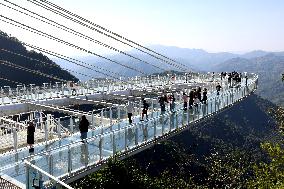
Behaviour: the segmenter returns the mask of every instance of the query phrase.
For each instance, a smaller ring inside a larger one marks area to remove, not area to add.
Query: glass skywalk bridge
[[[140,121],[140,116],[135,117],[134,124],[129,125],[127,120],[123,119],[107,127],[97,127],[88,132],[88,139],[82,144],[79,133],[76,133],[68,137],[45,144],[40,144],[35,147],[37,154],[30,156],[27,150],[21,150],[16,153],[8,153],[0,155],[0,173],[14,179],[19,186],[29,188],[31,181],[36,178],[42,186],[49,187],[63,184],[58,179],[64,180],[64,182],[68,183],[84,176],[100,168],[106,161],[110,157],[124,158],[150,147],[154,144],[178,133],[197,122],[203,120],[236,103],[252,93],[257,88],[257,75],[253,75],[248,79],[247,87],[243,81],[238,88],[228,88],[225,82],[223,86],[224,90],[218,95],[213,91],[208,95],[208,99],[206,104],[199,103],[191,109],[184,111],[182,101],[177,101],[175,111],[162,112],[157,110],[149,112],[149,119],[144,121]]]

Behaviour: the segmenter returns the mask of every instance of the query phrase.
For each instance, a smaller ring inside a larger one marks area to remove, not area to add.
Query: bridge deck
[[[73,174],[76,175],[77,171],[97,164],[101,161],[110,157],[118,153],[122,153],[128,151],[164,135],[165,134],[191,124],[198,120],[208,116],[232,104],[247,95],[255,89],[254,80],[250,80],[250,87],[245,87],[243,82],[241,88],[237,89],[230,89],[230,94],[228,91],[218,96],[214,93],[207,97],[209,102],[184,112],[182,103],[176,103],[176,112],[167,112],[155,111],[150,113],[148,120],[140,122],[140,116],[136,116],[133,125],[129,125],[127,120],[124,119],[110,127],[98,127],[88,132],[88,143],[82,143],[80,140],[80,134],[76,133],[68,137],[46,143],[40,143],[35,146],[35,152],[39,154],[29,158],[32,163],[48,173],[57,177],[61,177]],[[26,147],[15,152],[11,152],[0,155],[0,172],[9,176],[24,184],[26,183],[26,169],[22,159],[30,156]],[[48,178],[43,178],[43,180],[48,181]]]

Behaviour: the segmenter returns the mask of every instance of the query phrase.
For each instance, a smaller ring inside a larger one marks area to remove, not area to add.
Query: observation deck
[[[128,78],[127,82],[103,79],[93,80],[73,86],[65,83],[57,83],[53,85],[45,83],[42,87],[32,85],[28,86],[19,85],[14,90],[8,86],[1,88],[0,109],[0,151],[0,177],[19,188],[32,188],[32,185],[44,188],[62,187],[71,188],[68,184],[93,172],[104,166],[109,158],[115,157],[119,159],[123,159],[151,147],[157,143],[177,134],[192,126],[196,123],[207,119],[232,106],[245,98],[256,90],[258,82],[258,76],[254,74],[246,74],[248,79],[242,78],[241,82],[228,82],[227,78],[222,78],[218,75],[193,73],[184,75],[178,75],[174,77],[157,75],[149,77],[140,77]],[[188,102],[184,108],[183,92],[187,94],[196,87],[207,88],[207,99],[206,103],[199,102],[190,107]],[[26,143],[27,124],[31,121],[36,125],[34,153],[30,154]],[[87,139],[82,143],[78,127],[82,114],[86,116],[90,123]],[[166,102],[166,111],[160,111],[159,96],[172,94],[176,97],[174,110],[170,108]],[[126,108],[128,101],[134,101],[134,108],[133,123],[129,125]],[[149,103],[148,118],[141,121],[142,102],[143,98]],[[222,87],[218,95],[215,87],[219,83]]]

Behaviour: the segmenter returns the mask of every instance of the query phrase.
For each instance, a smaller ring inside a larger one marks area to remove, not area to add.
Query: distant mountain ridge
[[[238,54],[226,52],[215,53],[211,53],[201,49],[197,49],[181,48],[172,46],[154,45],[149,46],[149,48],[155,51],[173,59],[180,63],[187,65],[192,71],[204,71],[206,72],[211,71],[219,64],[235,58],[244,58],[248,59],[260,57],[267,55],[272,53],[278,56],[284,56],[284,52],[269,52],[258,50],[250,52],[243,54]],[[97,57],[93,56],[89,56],[85,57],[82,57],[79,59],[88,63],[96,65],[108,70],[121,73],[123,75],[130,76],[139,75],[139,73],[101,59]],[[128,66],[135,67],[144,72],[150,74],[163,71],[151,66],[126,56],[121,54],[117,54],[106,56],[111,59],[116,60]],[[126,51],[128,53],[139,58],[164,69],[175,69],[175,68],[156,59],[137,50]],[[98,74],[91,71],[87,71],[81,68],[75,66],[74,69],[82,71],[84,70],[89,74],[94,75],[94,77],[103,76]],[[59,65],[64,66],[65,64],[59,60],[55,60]],[[76,76],[82,80],[87,79],[79,75]]]
[[[270,52],[261,50],[257,50],[249,52],[242,54],[231,53],[227,52],[223,52],[211,53],[201,49],[196,49],[182,48],[170,46],[171,47],[159,45],[153,45],[148,47],[158,52],[164,53],[165,54],[170,57],[175,58],[173,59],[182,57],[190,62],[194,65],[201,70],[205,71],[209,71],[218,64],[234,58],[244,58],[249,59],[261,57],[271,54],[278,56],[284,56],[284,51],[282,52]]]
[[[284,71],[284,56],[279,56],[273,53],[269,53],[264,56],[249,59],[243,58],[234,58],[226,61],[215,66],[212,70],[218,72],[226,71],[231,72],[231,71],[246,72],[257,73],[259,76],[259,88],[256,93],[267,99],[279,105],[284,106],[284,82],[282,82],[282,74]]]
[[[148,46],[157,52],[167,56],[175,60],[188,66],[193,71],[202,71],[206,72],[219,71],[243,71],[257,73],[260,77],[260,83],[258,93],[263,97],[270,100],[275,103],[284,106],[284,101],[281,95],[284,95],[284,85],[281,80],[281,74],[284,70],[284,52],[270,52],[259,50],[254,51],[242,54],[237,54],[224,52],[216,53],[210,53],[200,49],[191,49],[175,47],[171,46],[171,47],[159,45]],[[80,58],[85,62],[99,66],[126,76],[140,75],[136,72],[92,56]],[[156,73],[162,71],[148,65],[120,54],[107,56],[112,59],[136,68],[148,74]],[[164,69],[172,69],[174,68],[153,58],[137,50],[134,50],[126,52],[132,55],[156,65]],[[95,76],[101,76],[91,71],[87,71],[80,68],[74,68]],[[83,80],[88,78],[83,78],[78,75],[79,78]]]

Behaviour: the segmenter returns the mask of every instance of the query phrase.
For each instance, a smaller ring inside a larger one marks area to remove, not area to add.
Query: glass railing
[[[131,125],[126,124],[120,127],[115,127],[111,130],[104,130],[104,132],[89,132],[87,139],[83,141],[77,140],[73,142],[36,154],[27,158],[30,163],[48,174],[58,178],[62,178],[69,177],[80,174],[81,172],[99,164],[111,157],[118,156],[123,157],[125,155],[142,148],[147,148],[148,145],[172,135],[176,132],[191,126],[196,122],[215,114],[236,103],[252,93],[256,88],[258,79],[256,75],[252,75],[247,86],[243,85],[238,87],[228,88],[218,95],[214,91],[205,103],[201,103],[195,104],[191,107],[187,106],[185,111],[182,103],[177,103],[174,111],[161,112],[161,111],[154,112],[153,115],[149,115],[149,119],[141,122],[138,121]],[[50,182],[50,178],[46,177],[42,177],[42,182],[46,187]],[[24,183],[26,182],[26,177],[23,175],[17,179]]]

